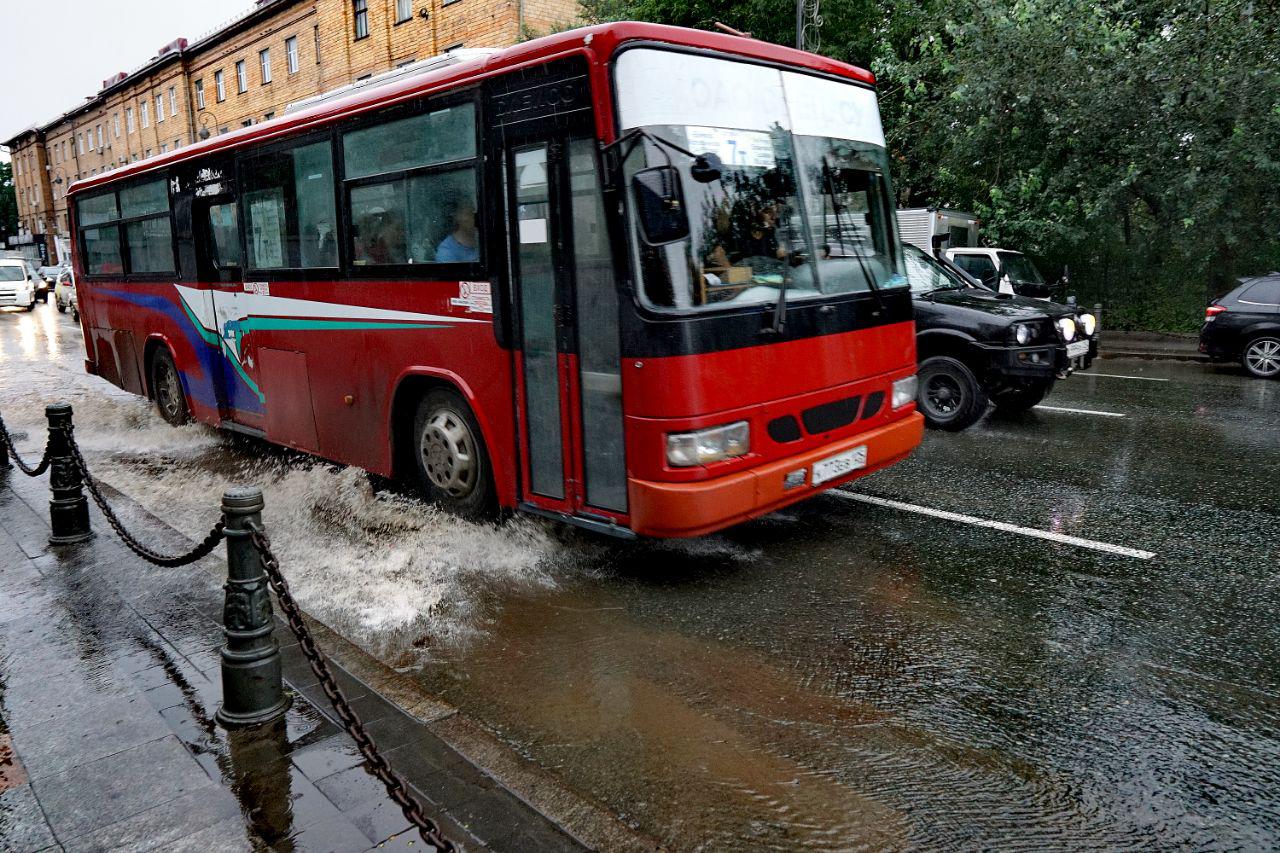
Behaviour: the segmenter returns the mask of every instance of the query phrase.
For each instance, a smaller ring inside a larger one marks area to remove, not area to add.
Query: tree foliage
[[[0,250],[6,246],[8,237],[17,233],[18,222],[16,193],[12,176],[12,164],[8,162],[0,162]]]
[[[992,3],[975,0],[825,0],[820,52],[875,71],[901,206],[947,206],[976,212],[987,242],[1031,252],[1052,274],[1069,264],[1074,293],[1107,306],[1109,324],[1153,328],[1194,328],[1205,300],[1232,287],[1237,277],[1280,267],[1280,5],[1252,0],[1016,0]],[[794,43],[794,4],[785,0],[584,0],[585,20],[639,19],[708,29],[718,20],[772,42]]]

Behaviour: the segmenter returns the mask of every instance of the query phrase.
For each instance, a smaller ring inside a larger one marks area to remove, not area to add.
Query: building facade
[[[72,181],[279,115],[289,104],[407,64],[459,48],[506,47],[528,37],[573,24],[578,0],[259,0],[249,11],[193,43],[181,38],[165,46],[140,69],[107,77],[98,93],[48,123],[24,130],[4,142],[12,156],[19,214],[19,234],[9,246],[49,264],[70,261],[70,240],[66,192]]]

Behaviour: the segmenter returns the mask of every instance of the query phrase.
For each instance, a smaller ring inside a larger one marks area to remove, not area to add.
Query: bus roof
[[[284,114],[279,117],[116,168],[93,177],[76,180],[68,189],[68,196],[96,187],[255,141],[265,141],[456,85],[464,85],[530,64],[573,54],[591,53],[595,62],[605,62],[623,42],[641,40],[705,49],[796,66],[873,85],[875,77],[864,69],[814,54],[760,40],[726,34],[649,23],[615,22],[569,30],[524,42],[491,54],[432,69],[422,74],[354,91],[349,95]]]

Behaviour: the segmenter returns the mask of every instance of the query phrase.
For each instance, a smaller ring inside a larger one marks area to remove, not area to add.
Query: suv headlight
[[[895,410],[904,407],[915,400],[917,392],[917,379],[916,374],[893,381],[890,407]]]
[[[1096,317],[1090,313],[1084,313],[1079,316],[1079,320],[1083,326],[1086,337],[1092,337],[1097,330],[1098,325]]]
[[[1013,328],[1015,339],[1018,345],[1026,345],[1035,340],[1038,334],[1039,330],[1036,324],[1028,323],[1016,323]]]
[[[721,426],[691,432],[667,434],[666,460],[671,467],[690,467],[742,456],[748,453],[750,448],[749,423],[744,420]]]
[[[1076,332],[1076,327],[1075,320],[1070,317],[1062,317],[1057,322],[1063,337],[1066,342],[1070,342],[1074,339]]]

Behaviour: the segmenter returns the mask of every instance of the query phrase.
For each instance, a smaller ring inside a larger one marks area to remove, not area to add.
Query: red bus
[[[431,498],[464,515],[514,507],[623,536],[694,537],[764,514],[904,458],[922,439],[922,421],[913,404],[915,360],[911,298],[896,237],[893,197],[872,75],[856,67],[747,38],[638,23],[615,23],[570,31],[484,54],[447,55],[378,83],[314,99],[280,117],[80,181],[70,190],[88,371],[153,400],[171,423],[192,418],[382,474],[417,479]]]

